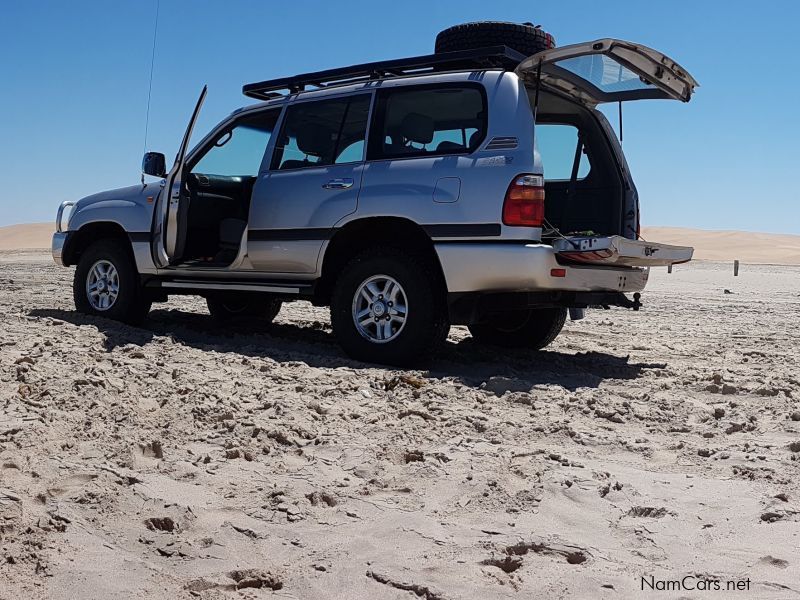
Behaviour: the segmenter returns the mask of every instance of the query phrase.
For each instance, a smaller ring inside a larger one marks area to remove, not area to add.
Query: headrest
[[[477,130],[470,136],[469,141],[469,148],[473,148],[476,144],[479,138],[482,133],[481,130]]]
[[[409,113],[403,119],[401,125],[401,132],[404,138],[417,143],[426,144],[432,142],[434,131],[434,121],[428,116],[417,113]]]
[[[458,143],[450,141],[441,141],[436,148],[437,151],[457,150],[456,149],[460,150],[464,149],[464,146]]]
[[[313,125],[305,125],[297,131],[296,139],[299,150],[305,154],[321,157],[325,152],[331,152],[332,132],[326,129]]]

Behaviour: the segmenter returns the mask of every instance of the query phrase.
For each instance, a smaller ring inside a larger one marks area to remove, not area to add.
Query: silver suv
[[[237,318],[272,320],[284,302],[300,299],[331,308],[332,327],[344,351],[358,359],[395,365],[421,361],[444,340],[451,324],[466,324],[476,340],[497,346],[543,348],[559,334],[568,312],[578,319],[589,306],[638,308],[651,266],[690,261],[693,249],[640,241],[638,196],[620,145],[599,105],[636,99],[689,99],[697,83],[674,60],[641,45],[609,38],[587,43],[547,49],[528,57],[505,44],[367,64],[244,85],[244,94],[262,102],[235,111],[189,151],[192,129],[207,90],[202,92],[172,168],[167,172],[163,153],[146,153],[142,172],[162,179],[95,195],[60,206],[52,253],[58,265],[75,265],[74,300],[78,311],[133,322],[143,319],[153,302],[166,301],[170,293],[205,296],[212,316],[225,321]],[[62,227],[64,207],[73,205],[66,227]]]

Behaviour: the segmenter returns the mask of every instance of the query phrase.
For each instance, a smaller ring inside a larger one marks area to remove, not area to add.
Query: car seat
[[[297,148],[307,156],[302,160],[292,159],[283,161],[279,167],[281,170],[301,168],[318,164],[324,165],[332,163],[333,141],[333,131],[310,123],[305,123],[297,131],[295,136]],[[309,161],[309,156],[315,157],[319,160],[313,161]]]

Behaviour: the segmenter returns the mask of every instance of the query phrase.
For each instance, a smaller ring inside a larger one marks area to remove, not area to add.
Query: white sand
[[[393,370],[346,360],[331,337],[327,311],[300,302],[285,306],[272,329],[214,327],[199,299],[182,298],[157,306],[141,329],[75,314],[71,298],[71,269],[57,269],[43,252],[5,252],[0,261],[0,597],[30,599],[187,598],[272,598],[437,600],[513,598],[787,598],[799,595],[797,541],[800,535],[800,354],[795,333],[800,327],[800,270],[790,267],[746,268],[734,279],[727,264],[695,263],[653,273],[641,312],[591,310],[584,321],[571,322],[547,352],[500,352],[475,345],[464,328],[453,328],[446,348],[428,372]],[[641,593],[641,577],[676,580],[690,574],[721,581],[723,592]],[[749,592],[725,593],[725,585],[748,579]]]

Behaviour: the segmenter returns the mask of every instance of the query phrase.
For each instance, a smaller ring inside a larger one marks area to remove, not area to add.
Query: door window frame
[[[298,97],[291,101],[284,104],[282,112],[276,125],[277,135],[273,135],[268,146],[266,154],[262,163],[261,172],[268,172],[273,175],[281,173],[290,173],[315,168],[319,169],[350,165],[364,164],[366,160],[370,131],[373,119],[373,112],[375,108],[376,96],[375,91],[363,88],[350,92],[321,97]],[[301,104],[316,103],[335,100],[350,100],[353,96],[369,95],[369,106],[365,131],[364,149],[360,160],[323,165],[311,164],[307,166],[288,169],[280,169],[274,162],[276,147],[276,141],[282,135],[288,112],[293,107]]]
[[[277,110],[278,114],[276,121],[275,128],[265,148],[261,161],[257,175],[263,172],[264,166],[264,160],[266,156],[271,155],[274,144],[275,137],[275,132],[281,124],[285,109],[285,104],[266,106],[257,110],[252,110],[238,112],[232,115],[227,119],[221,122],[206,135],[192,150],[188,155],[183,170],[184,174],[189,174],[203,157],[222,132],[229,130],[237,126],[238,122],[251,117],[270,111]]]
[[[458,155],[471,155],[479,149],[488,136],[489,114],[488,96],[485,88],[481,83],[465,81],[402,85],[377,91],[374,102],[369,129],[375,131],[376,135],[368,137],[368,141],[366,145],[366,162],[375,162],[429,158]],[[382,147],[384,140],[381,135],[384,129],[377,126],[385,124],[386,110],[386,98],[392,94],[410,91],[448,89],[452,88],[463,89],[475,89],[480,92],[483,105],[482,134],[472,151],[468,147],[462,150],[457,148],[441,150],[427,151],[421,153],[395,156],[383,156]]]

